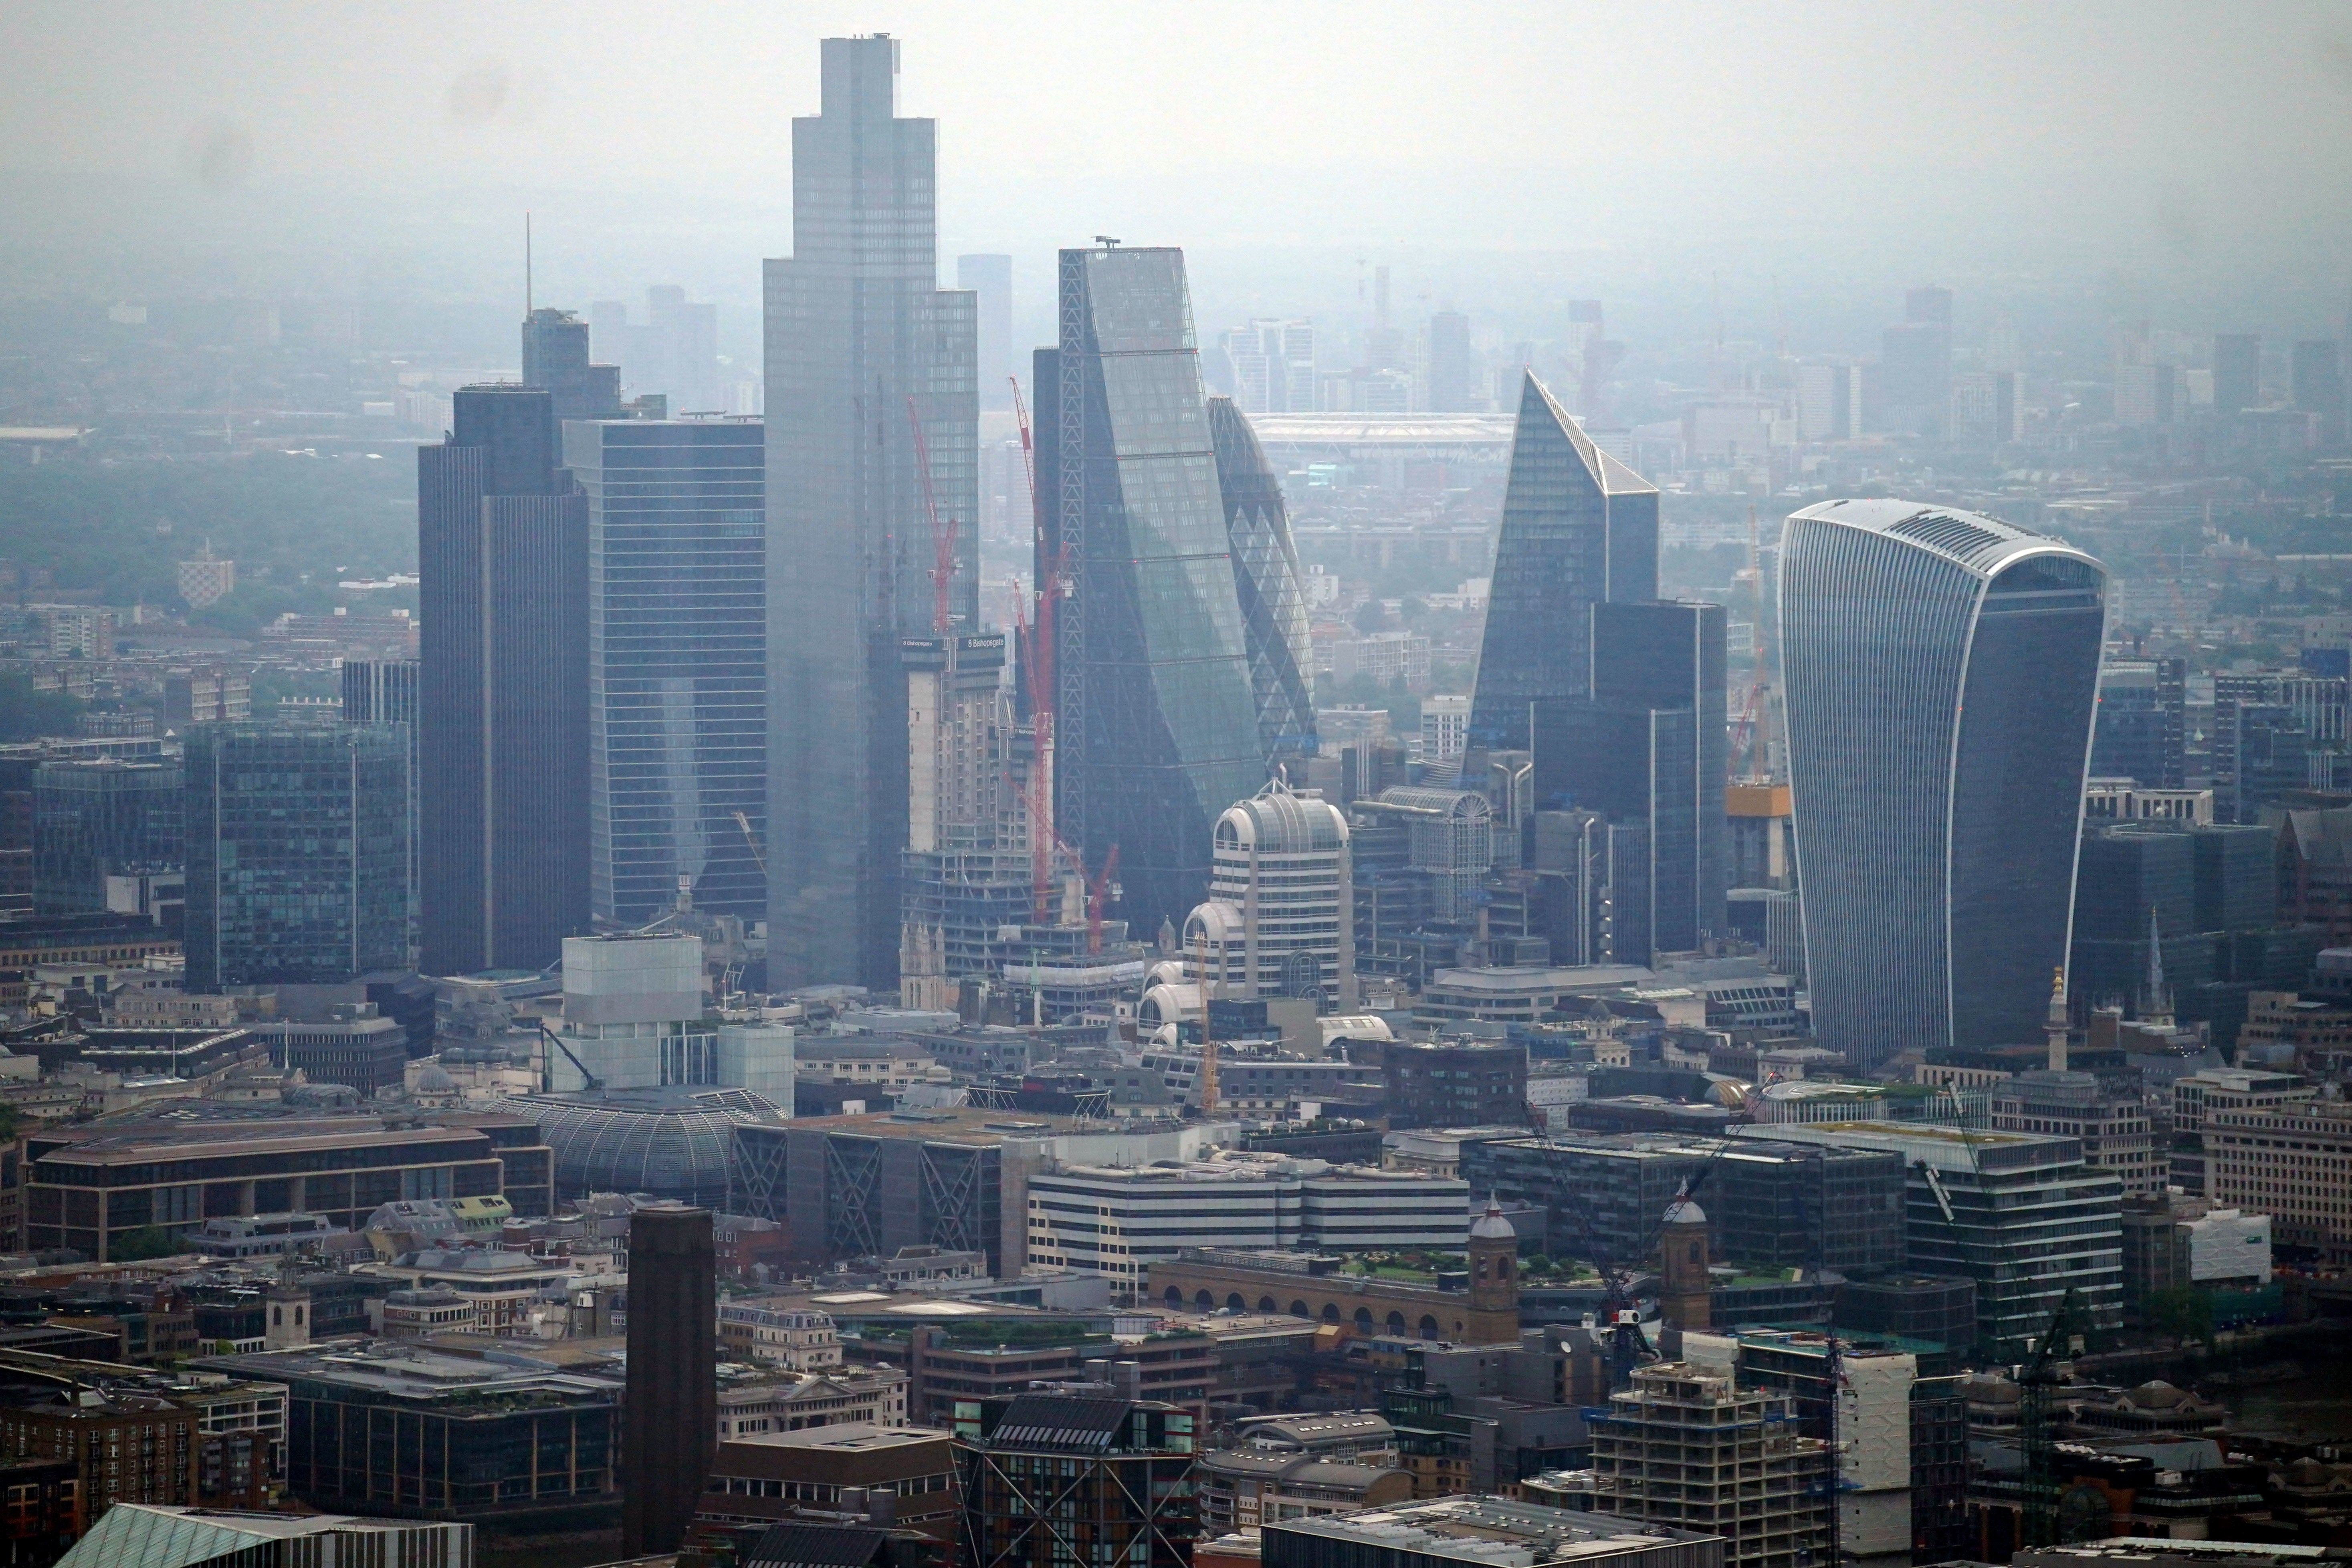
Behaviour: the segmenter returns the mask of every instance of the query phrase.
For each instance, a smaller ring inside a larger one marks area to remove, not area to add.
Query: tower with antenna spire
[[[2137,1021],[2143,1024],[2169,1027],[2176,1022],[2174,998],[2164,973],[2160,925],[2157,910],[2151,906],[2149,916],[2146,973],[2137,1008]]]

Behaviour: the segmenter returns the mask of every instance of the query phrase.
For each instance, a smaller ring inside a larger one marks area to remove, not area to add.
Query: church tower
[[[1660,1305],[1662,1316],[1670,1326],[1682,1331],[1706,1331],[1710,1325],[1709,1232],[1706,1214],[1688,1194],[1687,1184],[1665,1210],[1661,1235],[1661,1271]]]
[[[1469,1276],[1469,1329],[1465,1342],[1484,1344],[1516,1343],[1519,1338],[1517,1241],[1515,1231],[1492,1194],[1484,1213],[1470,1227],[1466,1247]]]

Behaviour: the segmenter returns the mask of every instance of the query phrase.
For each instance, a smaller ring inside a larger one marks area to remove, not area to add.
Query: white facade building
[[[1347,815],[1318,795],[1297,794],[1278,779],[1223,814],[1214,829],[1210,898],[1188,915],[1182,939],[1185,980],[1197,983],[1206,974],[1213,998],[1298,997],[1350,1007],[1355,1002],[1352,874]]]

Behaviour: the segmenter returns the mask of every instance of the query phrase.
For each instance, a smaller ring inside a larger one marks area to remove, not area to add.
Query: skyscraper
[[[908,828],[907,680],[898,643],[932,635],[935,573],[941,568],[950,617],[976,631],[977,441],[975,298],[936,287],[936,122],[895,116],[899,42],[880,35],[822,41],[822,114],[793,121],[793,256],[765,263],[766,471],[784,477],[768,494],[770,983],[779,990],[817,982],[895,984],[899,932],[899,865]],[[925,453],[940,524],[961,530],[951,552],[936,548],[919,450]]]
[[[1010,384],[1013,363],[1012,340],[1012,256],[997,254],[968,254],[957,258],[958,289],[972,293],[976,300],[978,396],[982,407],[1003,408],[1011,406]]]
[[[409,945],[416,943],[420,888],[419,842],[421,836],[418,795],[419,764],[417,712],[419,665],[415,659],[384,660],[345,659],[341,673],[343,721],[350,724],[397,725],[404,740],[406,766],[404,786],[407,829],[406,879],[406,917]]]
[[[591,363],[589,325],[572,312],[553,308],[539,308],[530,311],[521,328],[522,384],[549,392],[554,420],[614,418],[621,416],[618,364]]]
[[[1658,494],[1654,487],[1593,445],[1540,381],[1528,372],[1522,386],[1468,737],[1470,750],[1524,750],[1529,743],[1529,705],[1537,700],[1582,698],[1591,687],[1591,606],[1596,603],[1643,603],[1657,598]]]
[[[587,928],[587,504],[556,463],[553,399],[546,389],[497,384],[462,388],[454,395],[450,440],[418,449],[421,635],[417,705],[420,819],[426,826],[420,852],[423,967],[434,974],[467,973],[492,967],[540,968],[557,960],[562,937]]]
[[[1658,953],[1697,951],[1706,936],[1724,928],[1727,882],[1725,610],[1715,605],[1656,602],[1590,605],[1592,672],[1589,695],[1577,700],[1543,700],[1534,706],[1535,795],[1544,805],[1600,813],[1612,828],[1610,953],[1619,963],[1651,964]]]
[[[2063,968],[2105,611],[2105,570],[2081,551],[1992,519],[1886,500],[1826,502],[1791,515],[1783,532],[1780,608],[1796,834],[1804,858],[1801,890],[1815,1028],[1822,1043],[1866,1068],[1897,1050],[2025,1043],[2039,1037],[2054,971]]]
[[[1038,479],[1074,590],[1055,619],[1057,827],[1096,868],[1120,847],[1121,911],[1134,931],[1181,921],[1207,889],[1211,825],[1227,805],[1254,793],[1265,777],[1247,658],[1181,250],[1107,246],[1059,254],[1060,346],[1037,353]]]
[[[593,920],[604,929],[634,929],[669,910],[685,891],[698,910],[764,920],[770,894],[760,867],[768,807],[763,433],[757,421],[623,421],[566,423],[563,458],[587,498],[591,904]]]
[[[1205,971],[1218,998],[1298,997],[1350,1007],[1355,1001],[1349,830],[1346,813],[1328,802],[1296,794],[1278,778],[1223,814],[1216,824],[1210,897],[1187,917],[1182,951],[1193,979]]]
[[[1484,405],[1475,395],[1479,378],[1473,352],[1468,318],[1461,313],[1448,310],[1433,315],[1428,329],[1429,410],[1440,413],[1465,412]]]
[[[371,970],[404,968],[408,949],[407,737],[402,726],[353,724],[299,729],[245,724],[198,725],[186,735],[184,759],[188,830],[185,942],[188,991],[206,994],[238,985],[342,982]]]
[[[1267,764],[1314,755],[1317,750],[1313,686],[1313,657],[1304,589],[1281,487],[1246,417],[1228,397],[1208,399],[1209,422],[1255,704],[1261,749]]]
[[[2214,384],[2214,413],[2225,418],[2261,405],[2261,340],[2258,334],[2218,334],[2213,341],[2212,367]]]

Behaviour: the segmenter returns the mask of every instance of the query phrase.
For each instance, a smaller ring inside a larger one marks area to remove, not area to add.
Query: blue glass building
[[[1235,586],[1241,610],[1262,752],[1269,768],[1281,760],[1310,757],[1317,750],[1308,617],[1299,565],[1278,480],[1247,418],[1230,397],[1210,397],[1208,412]]]
[[[177,868],[183,858],[182,769],[174,763],[108,760],[42,762],[33,773],[33,912],[42,916],[103,911],[108,908],[107,877]]]
[[[186,737],[184,761],[188,835],[184,946],[187,991],[205,994],[240,984],[344,982],[371,970],[407,966],[408,738],[403,726],[347,724],[313,730],[220,723],[195,727]]]
[[[1801,893],[1814,1026],[1821,1043],[1865,1068],[1903,1050],[1979,1047],[2039,1040],[2054,973],[2066,963],[2082,809],[2105,611],[2105,569],[2082,551],[1990,518],[1895,500],[1843,500],[1807,509],[1788,518],[1782,540],[1780,607],[1795,830],[1804,862]]]
[[[564,462],[588,498],[589,873],[593,920],[603,929],[635,929],[674,908],[682,884],[698,910],[756,921],[766,918],[768,891],[753,841],[764,842],[767,814],[766,585],[763,430],[758,421],[650,421],[566,422]]]
[[[1530,705],[1542,700],[1580,700],[1591,691],[1590,607],[1596,603],[1642,603],[1657,599],[1658,494],[1654,487],[1596,447],[1531,372],[1523,382],[1467,740],[1472,751],[1525,750],[1530,745]]]
[[[1047,548],[1066,554],[1073,592],[1055,622],[1057,828],[1097,868],[1119,847],[1120,912],[1137,931],[1180,924],[1208,889],[1213,824],[1228,806],[1255,794],[1265,775],[1244,636],[1181,250],[1109,246],[1059,254],[1060,345],[1037,354],[1038,484],[1055,530]]]

